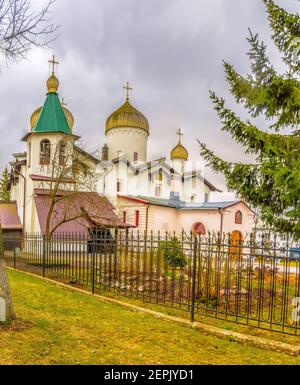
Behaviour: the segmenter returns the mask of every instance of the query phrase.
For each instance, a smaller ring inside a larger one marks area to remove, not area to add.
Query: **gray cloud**
[[[246,159],[242,148],[233,142],[227,134],[220,131],[220,124],[208,96],[209,89],[215,90],[220,96],[224,96],[230,105],[244,117],[245,112],[235,104],[229,94],[222,65],[223,58],[235,65],[239,72],[246,74],[249,69],[247,54],[248,46],[246,40],[249,27],[260,34],[269,45],[269,53],[281,70],[280,57],[270,39],[270,34],[263,2],[259,0],[90,0],[82,1],[58,0],[53,10],[54,21],[61,25],[61,36],[53,45],[53,50],[60,61],[58,72],[61,84],[60,93],[66,100],[76,119],[76,129],[91,150],[102,147],[104,140],[104,127],[107,116],[120,105],[124,97],[122,87],[128,79],[134,87],[132,101],[148,118],[151,125],[151,136],[149,142],[149,155],[153,158],[168,154],[176,142],[175,129],[182,127],[185,133],[184,141],[194,159],[200,159],[196,138],[204,141],[226,159],[241,161]],[[3,70],[0,80],[0,168],[11,159],[10,153],[25,149],[19,140],[29,127],[29,119],[32,111],[43,103],[45,95],[45,82],[49,73],[48,62],[52,50],[34,50],[27,61]],[[299,11],[299,2],[292,0],[282,0],[277,2],[291,11]],[[224,188],[223,177],[208,173],[210,179]]]

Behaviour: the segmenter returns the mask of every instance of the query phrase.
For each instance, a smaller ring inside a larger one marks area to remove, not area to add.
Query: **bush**
[[[161,251],[163,259],[168,262],[169,266],[173,267],[174,268],[180,267],[181,268],[185,267],[187,264],[184,253],[182,249],[181,244],[177,237],[173,237],[167,242],[161,242]]]

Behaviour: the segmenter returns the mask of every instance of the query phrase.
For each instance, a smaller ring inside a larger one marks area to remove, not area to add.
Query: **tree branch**
[[[18,61],[25,58],[30,50],[34,47],[43,47],[48,46],[56,39],[55,32],[57,32],[59,27],[51,23],[50,10],[55,1],[56,0],[51,0],[39,11],[33,11],[33,6],[30,0],[0,0],[0,54],[3,58],[2,62],[10,63]]]

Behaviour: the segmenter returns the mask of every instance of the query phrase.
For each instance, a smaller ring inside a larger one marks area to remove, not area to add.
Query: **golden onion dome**
[[[37,123],[38,120],[40,116],[41,110],[42,112],[42,107],[38,107],[33,113],[31,117],[30,122],[31,129],[33,129]],[[73,115],[65,106],[62,107],[69,125],[72,131],[75,121]]]
[[[48,93],[57,93],[59,86],[59,81],[55,75],[53,73],[49,78],[47,82],[47,85]]]
[[[189,158],[189,154],[186,148],[179,142],[177,146],[171,151],[171,156],[170,154],[171,160],[181,159],[187,161],[188,161]]]
[[[112,129],[123,127],[137,128],[142,129],[149,135],[149,123],[145,116],[130,104],[129,100],[125,100],[127,101],[116,111],[109,117],[106,123],[106,133]]]
[[[39,118],[42,108],[43,107],[40,107],[36,109],[31,116],[30,121],[30,125],[32,130],[34,128]]]
[[[72,130],[74,126],[74,121],[75,123],[74,117],[70,110],[67,109],[67,108],[63,106],[63,109],[68,122],[71,129]]]

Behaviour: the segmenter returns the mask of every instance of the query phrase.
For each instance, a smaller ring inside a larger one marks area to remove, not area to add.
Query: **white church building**
[[[52,59],[53,71],[47,82],[47,96],[43,106],[35,110],[31,117],[29,130],[23,139],[25,151],[19,154],[14,154],[14,159],[11,163],[11,205],[18,214],[20,223],[25,233],[44,232],[48,208],[53,194],[62,195],[75,191],[80,198],[73,196],[72,210],[84,211],[86,215],[84,219],[74,213],[63,220],[59,227],[57,216],[62,216],[62,208],[57,209],[60,199],[57,200],[53,216],[48,223],[48,227],[55,226],[55,232],[64,231],[89,231],[94,227],[102,225],[124,227],[129,226],[140,232],[160,231],[167,232],[193,232],[205,235],[209,232],[227,232],[245,239],[252,231],[254,220],[254,211],[242,200],[211,202],[211,192],[222,192],[205,178],[201,169],[194,168],[187,149],[183,145],[181,129],[177,133],[179,137],[177,145],[163,158],[151,160],[148,156],[148,141],[151,131],[148,119],[131,104],[129,96],[130,86],[126,85],[127,96],[124,104],[108,117],[105,126],[106,143],[102,144],[102,155],[98,157],[85,151],[76,144],[79,139],[74,130],[74,118],[72,114],[61,101],[58,94],[59,82],[55,74],[55,58]],[[92,192],[90,186],[78,188],[77,177],[86,174],[92,175],[94,186]],[[64,174],[54,172],[52,167],[54,159],[56,167],[69,170]],[[99,199],[88,205],[85,198],[96,194]],[[0,204],[0,218],[5,216]],[[9,215],[4,219],[9,223]],[[101,215],[105,210],[106,216]]]

